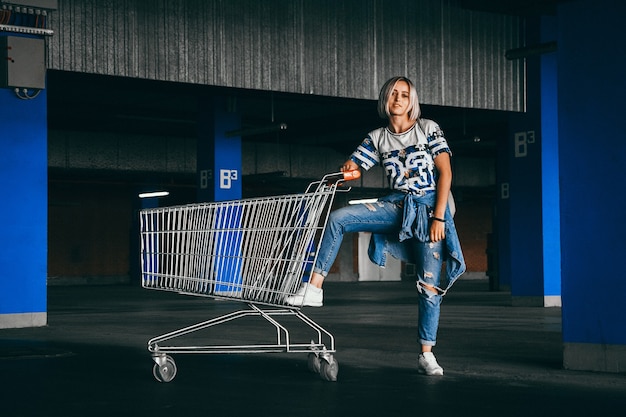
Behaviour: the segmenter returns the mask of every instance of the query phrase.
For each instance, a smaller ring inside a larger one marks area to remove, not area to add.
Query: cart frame
[[[338,188],[344,181],[359,178],[359,171],[336,173],[325,175],[320,181],[312,182],[303,194],[298,194],[148,209],[140,211],[142,284],[144,288],[246,303],[248,307],[160,335],[148,340],[148,349],[154,361],[153,376],[160,382],[171,382],[178,372],[172,354],[263,353],[275,352],[308,353],[308,369],[329,381],[336,381],[338,370],[334,336],[301,311],[301,306],[288,305],[285,299],[296,294],[305,275],[310,273],[317,257],[316,244],[322,239],[336,192],[351,190]],[[262,318],[274,326],[276,333],[276,343],[270,344],[178,346],[163,344],[179,337],[250,316]],[[309,342],[293,342],[288,328],[277,319],[288,316],[297,318],[312,330],[313,336]]]

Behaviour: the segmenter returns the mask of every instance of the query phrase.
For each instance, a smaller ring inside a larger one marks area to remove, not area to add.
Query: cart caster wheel
[[[163,363],[160,365],[155,363],[153,367],[153,375],[157,381],[162,382],[168,382],[172,381],[175,377],[177,373],[177,368],[175,363],[172,357],[166,356]]]
[[[327,359],[321,360],[320,369],[320,375],[324,380],[333,382],[337,380],[338,368],[338,363],[332,355]]]
[[[321,362],[319,355],[315,353],[309,353],[308,356],[308,360],[307,362],[309,371],[313,373],[320,374]]]

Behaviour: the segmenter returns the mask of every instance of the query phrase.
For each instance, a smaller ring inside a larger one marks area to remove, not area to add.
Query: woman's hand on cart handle
[[[345,181],[354,180],[360,178],[361,174],[359,167],[354,161],[348,159],[341,168],[341,172],[343,172]]]

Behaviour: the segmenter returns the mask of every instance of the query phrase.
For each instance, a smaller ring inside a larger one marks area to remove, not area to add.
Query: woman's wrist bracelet
[[[432,216],[434,217],[430,217],[434,220],[441,222],[445,222],[445,219],[440,218],[436,217]]]

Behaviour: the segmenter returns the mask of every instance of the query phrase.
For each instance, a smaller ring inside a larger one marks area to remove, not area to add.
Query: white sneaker
[[[294,306],[302,306],[321,307],[323,304],[323,290],[312,285],[307,282],[302,284],[295,296],[290,296],[285,299],[286,304]]]
[[[418,362],[418,372],[421,374],[432,375],[436,375],[443,376],[443,369],[437,362],[436,358],[432,352],[424,352],[419,355]]]

